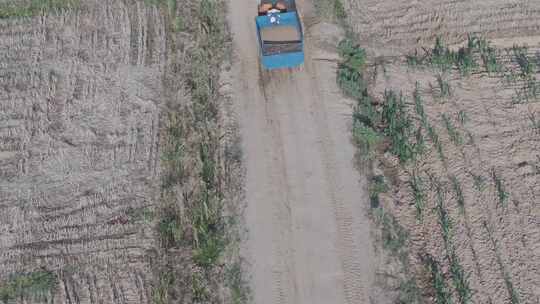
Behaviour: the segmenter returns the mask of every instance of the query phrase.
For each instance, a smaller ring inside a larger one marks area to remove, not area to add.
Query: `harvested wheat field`
[[[225,237],[224,218],[221,213],[232,199],[235,164],[225,156],[225,150],[234,137],[234,130],[223,136],[227,127],[225,109],[219,106],[217,80],[228,34],[220,20],[217,1],[188,1],[177,6],[175,1],[0,1],[0,301],[7,303],[169,303],[214,302],[231,296],[224,288],[218,295],[207,291],[223,285],[226,267],[232,259],[225,259],[230,237]],[[204,192],[204,207],[213,211],[211,216],[198,218]],[[239,275],[233,266],[232,277],[239,280]],[[202,166],[210,176],[201,177]],[[199,31],[203,26],[212,33]],[[214,247],[208,249],[210,238]],[[234,296],[243,297],[240,290]]]
[[[426,303],[540,303],[540,2],[536,1],[494,1],[343,1],[354,38],[341,45],[342,61],[337,80],[349,95],[357,100],[353,118],[353,138],[359,148],[358,158],[362,168],[370,175],[371,213],[384,256],[379,260],[378,285],[372,292],[373,302]],[[366,58],[359,83],[349,77],[351,57],[355,53]],[[355,89],[347,85],[356,82]]]

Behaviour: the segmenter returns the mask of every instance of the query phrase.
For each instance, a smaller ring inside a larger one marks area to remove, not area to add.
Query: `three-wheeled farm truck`
[[[258,9],[258,16],[256,17],[257,37],[258,35],[261,62],[263,67],[269,70],[283,68],[291,68],[301,65],[304,61],[304,52],[303,33],[300,18],[296,9],[296,5],[294,0],[261,0]]]

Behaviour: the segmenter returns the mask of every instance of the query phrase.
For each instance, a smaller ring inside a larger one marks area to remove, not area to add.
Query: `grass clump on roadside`
[[[388,191],[389,187],[385,180],[385,179],[383,175],[374,175],[376,176],[372,176],[369,182],[369,186],[370,202],[371,208],[379,208],[380,206],[379,195]]]
[[[250,302],[250,291],[248,287],[248,283],[244,277],[242,268],[240,263],[236,262],[228,266],[226,270],[226,284],[231,291],[232,304],[242,304]]]
[[[408,239],[408,232],[403,228],[392,214],[387,212],[381,207],[380,207],[373,210],[376,223],[381,227],[381,236],[383,248],[389,252],[404,264],[408,264],[408,253],[406,243]]]
[[[357,99],[362,98],[367,87],[364,78],[363,69],[366,63],[366,54],[364,49],[360,48],[358,44],[353,43],[351,39],[344,39],[338,44],[338,49],[341,60],[338,66],[337,75],[337,82],[346,95]]]
[[[370,160],[374,158],[375,149],[382,140],[381,135],[376,131],[375,127],[379,120],[378,113],[374,108],[371,102],[371,98],[365,93],[363,93],[361,98],[357,99],[357,102],[353,110],[353,125],[352,129],[354,142],[361,152],[361,160]]]
[[[360,156],[361,160],[366,161],[371,160],[374,156],[375,149],[382,139],[376,127],[380,119],[379,114],[373,105],[372,100],[367,91],[367,85],[364,78],[364,69],[366,62],[366,55],[365,50],[361,48],[349,39],[345,39],[339,43],[338,48],[340,56],[342,60],[338,66],[337,77],[337,83],[346,95],[355,99],[356,103],[353,109],[353,125],[352,129],[353,137],[353,141],[360,150]]]
[[[422,133],[415,132],[408,116],[405,112],[403,102],[390,93],[385,94],[385,98],[390,98],[394,103],[384,109],[377,108],[367,89],[367,82],[363,75],[366,64],[366,51],[347,38],[339,43],[338,48],[341,60],[338,66],[337,77],[337,82],[344,94],[356,100],[353,110],[352,123],[352,139],[359,151],[360,160],[369,164],[368,169],[372,169],[371,163],[374,159],[377,146],[382,143],[386,135],[392,138],[394,146],[393,151],[401,152],[402,144],[406,146],[404,153],[398,155],[402,161],[408,161],[412,156],[410,149],[417,149],[409,138]],[[410,270],[407,245],[408,233],[391,213],[385,212],[384,208],[379,200],[379,195],[388,191],[389,187],[383,175],[373,175],[369,173],[368,187],[373,218],[375,222],[380,228],[380,236],[383,249],[389,252],[390,256],[398,261],[404,275],[398,278],[399,289],[398,300],[404,303],[422,303],[421,294],[414,275]],[[392,114],[396,113],[401,116],[396,119]],[[405,130],[405,134],[399,134]]]
[[[182,69],[172,68],[166,79],[172,89],[170,109],[163,114],[161,149],[162,180],[161,205],[156,212],[156,229],[161,241],[162,264],[157,268],[159,274],[153,291],[154,303],[167,303],[176,301],[181,294],[189,294],[193,303],[218,303],[223,296],[224,287],[228,287],[227,298],[236,303],[247,303],[247,290],[241,273],[233,272],[234,276],[240,280],[233,284],[225,280],[233,278],[227,275],[227,270],[239,261],[239,256],[234,254],[235,241],[232,237],[235,213],[227,212],[236,208],[228,195],[232,190],[227,187],[236,180],[231,175],[232,159],[228,157],[226,143],[223,139],[219,103],[223,100],[218,91],[219,73],[227,52],[228,38],[221,0],[202,0],[191,6],[177,6],[176,0],[147,0],[147,4],[160,6],[168,15],[169,47],[171,53],[183,52],[181,57],[170,56],[171,66],[176,67],[182,65]],[[189,253],[186,260],[192,270],[187,277],[184,270],[171,261],[179,251]],[[189,102],[178,103],[177,92],[188,90],[190,98]],[[194,44],[185,47],[185,34],[189,34]],[[192,18],[189,28],[184,26],[183,15]],[[186,30],[180,37],[173,34],[180,30]]]
[[[20,1],[11,1],[3,3],[0,3],[0,19],[13,18],[31,17],[47,13],[53,11],[57,11],[75,8],[80,5],[80,0],[22,0]]]
[[[392,153],[398,157],[402,163],[406,163],[409,161],[414,159],[418,153],[417,146],[414,141],[411,140],[415,134],[413,128],[412,120],[406,110],[404,95],[398,94],[391,90],[386,90],[384,94],[384,102],[382,112],[382,121],[384,125],[384,132],[391,140],[392,145],[391,149]]]
[[[6,281],[0,283],[0,300],[5,304],[11,303],[16,300],[24,300],[27,302],[47,302],[57,285],[57,276],[52,272],[44,270],[40,270],[28,273],[19,273],[11,275]]]

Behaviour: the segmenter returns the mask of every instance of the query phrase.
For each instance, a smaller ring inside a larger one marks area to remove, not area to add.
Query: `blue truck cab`
[[[261,62],[263,67],[269,70],[275,69],[296,67],[300,65],[304,62],[304,38],[300,19],[296,9],[295,0],[262,0],[261,5],[265,4],[274,6],[279,2],[281,6],[285,5],[286,9],[276,12],[277,10],[266,12],[260,12],[256,18],[256,23]]]

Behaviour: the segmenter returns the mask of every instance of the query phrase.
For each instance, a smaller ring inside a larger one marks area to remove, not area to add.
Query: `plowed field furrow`
[[[150,300],[147,291],[152,273],[148,264],[147,250],[156,246],[150,225],[131,215],[127,211],[153,205],[159,192],[157,140],[161,97],[161,80],[165,56],[165,21],[161,11],[140,1],[81,1],[80,9],[32,18],[0,20],[0,263],[0,280],[15,272],[31,271],[44,266],[60,275],[61,281],[53,303],[146,303]],[[89,265],[110,265],[101,268]]]
[[[518,34],[522,36],[531,35],[537,35],[540,26],[540,22],[537,17],[540,13],[540,4],[536,1],[526,1],[509,4],[504,1],[492,0],[494,1],[456,1],[438,2],[424,1],[412,4],[407,1],[382,2],[378,1],[344,1],[352,8],[349,12],[349,17],[351,22],[364,41],[371,41],[377,45],[381,43],[393,50],[409,51],[419,44],[431,44],[437,35],[444,36],[450,42],[457,42],[465,38],[468,33],[481,33],[489,36],[508,37]],[[370,48],[369,42],[365,47]]]

